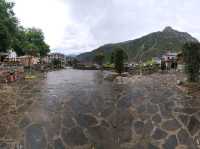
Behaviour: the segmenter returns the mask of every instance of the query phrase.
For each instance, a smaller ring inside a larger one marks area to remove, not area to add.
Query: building
[[[177,63],[178,57],[178,53],[174,52],[169,52],[171,51],[168,52],[162,56],[162,60],[160,61],[164,62],[167,70],[173,69],[177,69]]]
[[[168,52],[162,56],[162,59],[165,61],[177,60],[177,57],[178,53],[172,52]]]
[[[61,66],[59,67],[64,67],[66,63],[66,59],[64,54],[60,53],[53,53],[49,54],[44,60],[47,62],[45,63],[51,64],[57,60],[58,61],[59,61]]]
[[[19,63],[26,67],[38,64],[40,61],[38,57],[31,56],[27,55],[23,56],[19,57],[18,56],[17,61],[21,62]]]

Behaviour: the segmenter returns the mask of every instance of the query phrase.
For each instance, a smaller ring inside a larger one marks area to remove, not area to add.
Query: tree
[[[18,29],[14,39],[13,46],[12,46],[13,48],[16,52],[18,56],[22,56],[27,53],[24,52],[26,52],[25,48],[27,48],[27,45],[31,43],[28,43],[26,36],[26,29],[21,26],[19,27],[18,28]]]
[[[94,60],[98,65],[102,66],[104,61],[105,57],[103,53],[97,53],[95,56]]]
[[[116,73],[117,72],[121,74],[124,70],[124,57],[125,53],[124,55],[125,52],[120,48],[119,48],[115,50],[115,54],[114,61]]]
[[[44,35],[42,31],[42,30],[34,28],[29,28],[28,30],[27,28],[26,34],[26,38],[28,43],[34,44],[37,48],[38,50],[38,54],[42,57],[46,56],[50,51],[49,46],[45,43],[44,39]]]
[[[114,62],[114,52],[112,52],[110,58],[110,64],[113,64]]]
[[[183,53],[184,61],[186,64],[186,72],[188,76],[188,81],[192,82],[196,82],[199,81],[200,62],[200,43],[196,43],[192,42],[190,43],[186,43],[183,47]]]
[[[0,52],[6,52],[7,50],[7,49],[11,48],[13,41],[13,40],[15,36],[18,25],[18,21],[13,11],[14,3],[5,1],[6,0],[0,0]]]

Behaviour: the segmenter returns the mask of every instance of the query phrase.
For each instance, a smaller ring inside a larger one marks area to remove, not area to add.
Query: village
[[[16,51],[15,53],[12,49],[7,53],[0,52],[0,77],[1,83],[5,83],[12,82],[22,79],[25,79],[28,71],[30,67],[34,70],[40,72],[46,72],[52,70],[59,69],[63,69],[67,67],[71,67],[76,69],[89,70],[97,70],[101,67],[94,61],[93,63],[84,63],[80,62],[74,57],[68,57],[61,53],[53,53],[49,54],[46,56],[41,58],[33,56],[27,55],[21,56],[17,56]],[[151,60],[145,63],[145,62],[136,63],[126,62],[124,63],[124,67],[125,71],[131,74],[147,74],[154,73],[160,70],[165,71],[173,70],[183,72],[184,70],[184,66],[183,57],[182,53],[179,53],[171,52],[168,50],[165,54],[160,57],[155,57]],[[111,64],[104,64],[103,67],[104,70],[114,70],[114,67],[110,67]]]

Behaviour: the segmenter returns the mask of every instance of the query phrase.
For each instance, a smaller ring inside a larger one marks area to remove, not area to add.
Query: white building
[[[176,60],[177,58],[178,53],[172,52],[168,52],[162,56],[162,58],[165,62],[166,61]]]

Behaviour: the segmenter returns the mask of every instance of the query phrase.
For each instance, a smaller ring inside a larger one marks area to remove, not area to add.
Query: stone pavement
[[[179,91],[176,87],[177,74],[155,74],[141,77],[137,76],[129,78],[119,78],[117,82],[103,81],[103,75],[99,72],[84,72],[84,78],[79,80],[82,73],[73,71],[75,76],[67,78],[67,72],[57,72],[57,74],[51,73],[46,80],[38,80],[26,82],[22,82],[8,86],[0,91],[0,149],[11,149],[15,147],[23,149],[198,149],[200,144],[200,102],[198,98],[191,97]]]

